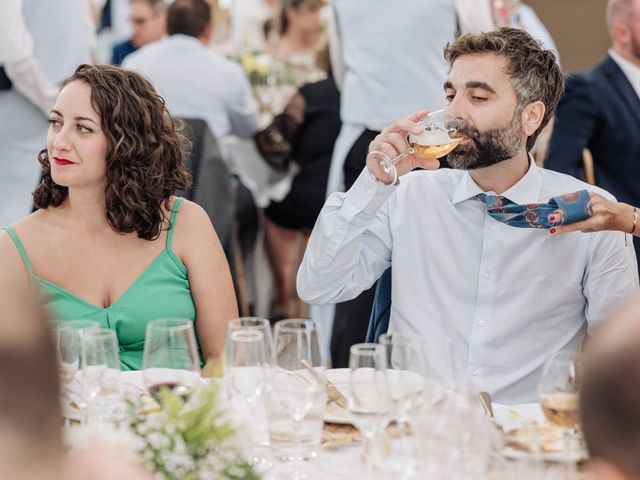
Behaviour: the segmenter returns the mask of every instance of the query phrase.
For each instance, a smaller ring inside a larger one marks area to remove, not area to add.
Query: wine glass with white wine
[[[560,351],[548,359],[545,363],[539,386],[539,396],[542,408],[547,419],[552,423],[563,429],[564,443],[564,453],[567,458],[574,447],[576,433],[580,427],[579,402],[579,357],[577,352],[569,351]]]
[[[392,157],[381,151],[371,151],[368,156],[373,156],[379,160],[381,168],[388,174],[395,175],[395,164],[410,154],[426,159],[434,159],[443,157],[455,149],[465,137],[459,132],[460,124],[448,107],[431,113],[416,123],[424,130],[419,134],[410,134],[407,138],[410,148],[396,156]]]

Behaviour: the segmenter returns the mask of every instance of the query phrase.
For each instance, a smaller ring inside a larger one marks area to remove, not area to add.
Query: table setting
[[[367,478],[375,479],[466,478],[570,479],[585,478],[577,466],[588,459],[577,423],[552,424],[553,414],[537,403],[510,405],[490,403],[491,416],[482,409],[479,394],[440,382],[420,368],[422,355],[411,340],[399,335],[389,335],[376,344],[359,344],[352,346],[349,368],[326,369],[319,329],[314,322],[304,319],[286,319],[272,326],[267,319],[247,317],[230,321],[227,335],[223,376],[216,378],[202,378],[192,321],[166,318],[148,324],[142,371],[120,371],[114,332],[91,324],[69,322],[56,330],[67,443],[71,450],[79,450],[94,436],[111,442],[126,455],[164,479],[280,479]],[[564,378],[568,360],[555,360],[540,380],[541,399],[551,391],[558,393],[559,378]],[[572,386],[564,382],[564,395]]]

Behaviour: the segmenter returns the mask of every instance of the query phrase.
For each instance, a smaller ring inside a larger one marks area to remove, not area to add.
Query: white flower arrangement
[[[161,392],[162,410],[148,415],[139,415],[139,405],[132,404],[130,414],[118,425],[95,425],[71,428],[67,434],[67,440],[71,447],[79,448],[87,443],[89,438],[97,437],[113,446],[120,452],[132,452],[133,459],[141,462],[160,479],[171,480],[256,480],[260,478],[245,459],[239,437],[226,412],[218,406],[218,386],[212,382],[197,388],[186,401],[177,395],[167,391]]]

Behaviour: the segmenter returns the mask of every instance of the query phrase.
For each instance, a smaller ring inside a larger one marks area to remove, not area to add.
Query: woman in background
[[[183,164],[183,137],[176,129],[163,101],[148,81],[134,72],[103,65],[81,65],[64,83],[49,117],[50,124],[45,148],[38,156],[42,169],[41,180],[33,195],[38,210],[0,233],[0,255],[18,280],[24,283],[35,282],[41,291],[45,305],[56,320],[97,319],[102,327],[115,329],[119,341],[121,366],[126,370],[141,369],[146,325],[151,319],[171,317],[188,318],[195,322],[195,329],[205,361],[219,357],[222,352],[228,320],[237,316],[237,308],[228,266],[219,241],[206,213],[197,205],[173,195],[188,186],[190,177]]]

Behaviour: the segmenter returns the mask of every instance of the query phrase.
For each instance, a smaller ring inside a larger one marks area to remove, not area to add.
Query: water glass
[[[325,369],[319,329],[315,322],[305,319],[287,319],[276,322],[274,339],[277,365],[267,394],[267,417],[271,449],[278,458],[298,462],[315,455],[320,445],[327,391],[324,377]],[[300,477],[299,465],[295,467],[293,477]]]
[[[110,329],[97,328],[85,331],[83,338],[83,380],[84,396],[87,403],[87,421],[92,422],[112,421],[117,419],[117,414],[122,407],[121,402],[121,385],[119,352],[116,332]]]
[[[191,391],[198,385],[200,378],[200,362],[195,334],[192,321],[188,319],[169,318],[152,320],[147,325],[145,339],[143,359],[143,381],[150,394],[161,404],[162,391],[171,391],[186,399]]]
[[[364,449],[367,471],[370,475],[373,468],[371,450],[373,440],[386,426],[390,418],[392,404],[387,377],[387,355],[385,347],[379,344],[362,343],[351,346],[349,359],[350,377],[349,409],[354,420],[354,424],[362,434],[364,442]]]

